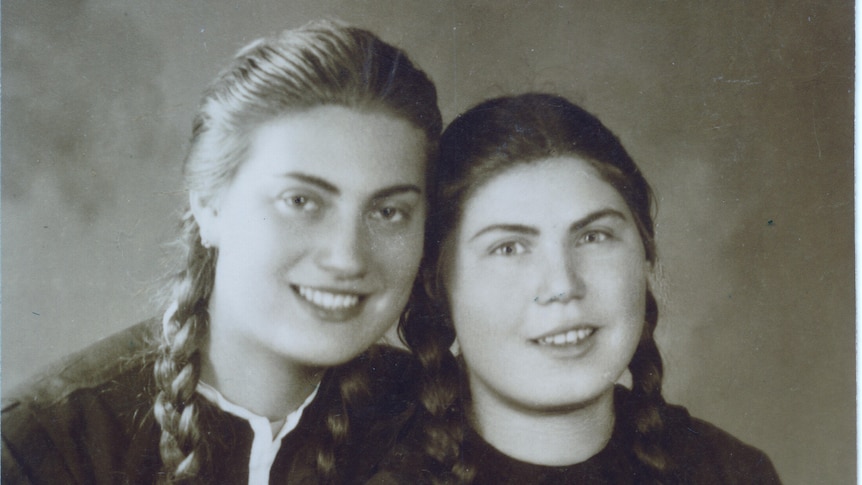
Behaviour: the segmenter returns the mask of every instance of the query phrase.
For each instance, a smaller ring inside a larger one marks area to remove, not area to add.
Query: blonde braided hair
[[[165,473],[163,480],[168,483],[182,483],[193,480],[200,468],[206,451],[198,424],[200,403],[203,398],[196,392],[201,370],[201,341],[206,331],[208,315],[206,307],[214,279],[216,254],[214,250],[205,248],[199,244],[198,229],[190,213],[183,218],[186,238],[197,241],[188,254],[187,269],[179,273],[174,284],[173,302],[165,314],[163,320],[163,340],[160,346],[154,369],[158,389],[154,409],[155,416],[162,429],[159,447]]]
[[[230,183],[248,151],[252,132],[267,121],[322,105],[338,105],[356,108],[381,109],[414,125],[426,135],[429,177],[433,172],[436,148],[442,125],[434,84],[399,49],[382,41],[371,32],[324,20],[252,42],[238,53],[229,67],[221,72],[204,93],[194,122],[190,150],[183,167],[186,189],[199,195],[203,204],[213,201]],[[213,284],[218,252],[202,245],[200,228],[188,210],[183,219],[182,245],[185,249],[185,267],[175,275],[171,287],[171,304],[163,320],[163,337],[154,370],[158,392],[154,404],[154,414],[162,430],[159,447],[163,465],[160,480],[165,483],[194,483],[209,460],[205,434],[201,429],[202,397],[196,392],[201,370],[201,344],[208,331],[208,306]],[[335,483],[341,481],[338,448],[347,440],[350,430],[347,410],[366,397],[368,374],[349,362],[334,371],[342,398],[340,404],[331,409],[325,423],[328,433],[318,444],[317,468],[322,482]]]

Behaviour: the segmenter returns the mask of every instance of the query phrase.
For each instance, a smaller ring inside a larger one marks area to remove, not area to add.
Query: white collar
[[[245,408],[229,401],[217,390],[200,380],[196,389],[202,396],[222,410],[248,421],[252,429],[254,435],[249,458],[249,485],[268,485],[271,467],[281,446],[281,440],[296,427],[305,409],[314,399],[318,393],[319,383],[301,405],[294,411],[287,415],[278,433],[274,433],[274,429],[268,418],[257,415]]]

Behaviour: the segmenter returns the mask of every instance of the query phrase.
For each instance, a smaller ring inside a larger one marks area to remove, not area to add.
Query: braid
[[[421,365],[419,399],[423,407],[421,412],[424,426],[424,448],[426,455],[434,460],[435,464],[431,471],[431,482],[435,484],[466,484],[472,481],[475,470],[462,460],[461,447],[464,437],[465,418],[459,397],[461,385],[461,374],[457,360],[449,350],[455,338],[454,329],[447,319],[448,311],[445,306],[434,304],[434,298],[411,298],[415,306],[425,304],[423,308],[410,312],[400,325],[403,338]],[[414,289],[414,297],[418,291],[423,291],[418,284]]]
[[[637,459],[648,468],[658,483],[662,483],[662,479],[672,465],[662,446],[662,436],[664,429],[662,411],[666,404],[661,394],[662,390],[663,365],[661,355],[654,339],[654,333],[658,318],[658,309],[656,300],[652,292],[647,290],[645,325],[641,340],[629,365],[629,369],[632,375],[632,392],[624,413],[635,432],[634,452]]]
[[[321,445],[317,454],[317,467],[320,475],[321,483],[339,483],[342,478],[338,471],[346,468],[344,461],[349,458],[350,453],[338,453],[339,448],[347,442],[351,430],[349,420],[349,409],[359,404],[370,396],[367,369],[357,358],[333,370],[335,376],[334,380],[339,390],[339,399],[331,406],[324,420],[328,434],[321,437]]]
[[[316,455],[316,463],[321,483],[338,483],[338,455],[335,451],[341,443],[345,440],[348,433],[349,424],[343,398],[334,403],[330,408],[324,420],[326,432],[328,433],[321,436],[319,440],[319,448]]]
[[[349,420],[343,394],[330,407],[324,419],[326,433],[319,437],[316,463],[320,483],[329,484],[340,483],[340,477],[338,471],[342,465],[338,460],[344,457],[336,451],[346,440],[349,430]]]
[[[373,347],[356,358],[329,371],[332,378],[325,378],[323,382],[328,382],[330,386],[337,386],[339,393],[333,393],[322,388],[321,392],[326,395],[338,395],[337,399],[330,402],[324,421],[326,433],[319,435],[315,459],[318,475],[318,484],[336,484],[346,482],[350,477],[341,476],[342,470],[352,470],[351,464],[357,457],[353,454],[342,449],[350,440],[352,430],[349,417],[353,414],[351,410],[366,407],[369,400],[375,395],[371,390],[370,362],[377,361],[378,350]]]
[[[201,341],[206,332],[208,320],[207,303],[212,287],[216,257],[215,250],[205,249],[200,243],[199,231],[191,215],[187,214],[184,220],[184,232],[186,241],[195,241],[189,246],[187,268],[177,275],[174,285],[173,305],[165,314],[163,325],[163,338],[154,369],[158,392],[154,406],[154,414],[162,430],[159,446],[164,475],[160,480],[165,483],[193,483],[206,457],[207,452],[199,424],[200,395],[195,392],[201,373]]]

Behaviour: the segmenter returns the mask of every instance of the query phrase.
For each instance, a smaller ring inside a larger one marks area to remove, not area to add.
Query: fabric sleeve
[[[773,464],[766,454],[759,451],[752,467],[751,479],[750,483],[755,484],[780,485],[781,483],[779,476]]]
[[[19,404],[13,404],[4,408],[2,416],[2,464],[0,464],[0,477],[3,484],[31,484],[78,483],[69,471],[68,466],[47,432],[24,406]]]
[[[34,483],[26,476],[20,462],[13,454],[7,445],[5,439],[2,441],[2,451],[0,451],[2,455],[2,462],[0,462],[0,482],[11,484],[30,484]]]
[[[686,414],[679,419],[670,421],[671,427],[675,429],[673,455],[678,461],[684,477],[683,482],[700,483],[718,483],[730,485],[775,485],[781,483],[777,471],[768,457],[763,451],[745,443],[717,427],[700,419],[690,417]]]
[[[141,428],[152,406],[152,394],[149,389],[153,380],[151,353],[146,352],[154,324],[148,321],[103,339],[81,351],[63,358],[3,397],[2,414],[2,468],[0,474],[3,483],[64,484],[69,483],[111,485],[118,483],[140,483],[125,472],[124,463],[136,457],[130,456],[131,449],[145,456],[152,453],[150,432]]]

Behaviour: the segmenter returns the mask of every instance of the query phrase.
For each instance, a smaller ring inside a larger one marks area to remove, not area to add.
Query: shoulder
[[[126,449],[132,436],[141,429],[152,405],[153,374],[152,369],[155,321],[146,321],[99,341],[87,348],[64,358],[3,397],[2,417],[3,459],[2,467],[4,479],[15,471],[29,475],[53,477],[79,476],[79,469],[91,469],[93,460],[110,460],[119,452]]]
[[[671,459],[676,466],[677,474],[683,483],[762,484],[778,484],[780,481],[772,463],[764,452],[740,440],[723,430],[703,420],[692,417],[684,407],[669,405],[664,413],[666,444]]]
[[[150,358],[158,330],[156,320],[147,320],[98,341],[82,350],[67,356],[54,363],[3,397],[3,412],[22,403],[39,404],[49,404],[60,400],[79,389],[97,387],[133,370],[138,369]]]

